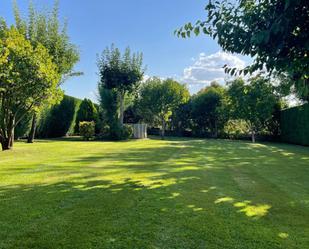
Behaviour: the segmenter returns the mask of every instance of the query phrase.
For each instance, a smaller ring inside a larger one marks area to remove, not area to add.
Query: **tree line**
[[[105,49],[98,59],[99,85],[98,83],[99,106],[93,109],[94,105],[86,99],[81,107],[81,116],[77,117],[77,122],[74,126],[74,133],[84,132],[87,139],[94,133],[105,139],[125,139],[131,136],[132,128],[124,124],[130,120],[136,122],[144,122],[152,126],[161,128],[161,136],[165,137],[165,131],[170,130],[183,134],[191,134],[195,136],[215,137],[236,136],[242,133],[250,133],[253,143],[257,134],[269,134],[276,135],[280,134],[278,114],[285,105],[280,98],[294,92],[301,100],[308,101],[309,91],[309,71],[308,40],[309,14],[308,1],[303,0],[291,1],[248,1],[240,0],[236,1],[222,0],[208,3],[206,7],[207,19],[198,21],[193,25],[189,22],[174,33],[184,38],[203,33],[212,37],[225,51],[253,56],[254,60],[253,64],[241,70],[225,66],[225,71],[235,77],[223,87],[214,82],[191,97],[186,86],[172,79],[151,78],[143,82],[145,70],[142,53],[132,53],[128,47],[123,53],[113,45]],[[62,108],[62,104],[69,100],[63,97],[61,86],[67,78],[82,74],[74,71],[74,65],[79,61],[79,50],[70,40],[67,34],[66,24],[59,21],[58,1],[51,12],[38,12],[30,2],[28,18],[23,18],[20,13],[17,4],[14,5],[15,25],[9,26],[0,18],[0,140],[3,151],[13,147],[16,127],[22,127],[25,119],[32,123],[28,136],[28,142],[32,143],[37,129],[38,117],[45,116],[45,110],[56,104],[56,108]],[[89,112],[93,112],[91,118],[86,118]]]
[[[43,138],[50,138],[68,135],[82,135],[88,140],[92,138],[100,139],[119,140],[128,139],[132,134],[132,128],[127,124],[138,123],[147,123],[150,128],[160,128],[160,134],[163,139],[168,130],[168,135],[216,138],[238,138],[249,135],[254,143],[257,135],[263,135],[273,139],[279,138],[280,132],[280,112],[286,105],[269,78],[259,75],[246,80],[239,78],[230,81],[224,86],[214,82],[199,91],[191,96],[186,86],[172,79],[161,79],[157,77],[150,78],[143,82],[136,82],[134,91],[126,93],[125,100],[120,100],[116,90],[105,89],[100,81],[98,85],[100,98],[98,106],[88,99],[80,100],[67,96],[58,104],[50,109],[46,109],[39,115],[37,131],[37,136]],[[31,117],[26,118],[16,130],[16,137],[28,135],[31,124]],[[119,106],[124,102],[124,108]]]

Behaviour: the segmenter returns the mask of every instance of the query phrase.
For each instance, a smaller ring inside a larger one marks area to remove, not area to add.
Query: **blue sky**
[[[68,19],[68,29],[71,40],[80,48],[81,60],[76,66],[76,70],[84,72],[85,75],[68,80],[63,87],[67,94],[81,98],[87,97],[95,100],[95,94],[98,80],[96,62],[96,55],[106,47],[113,43],[122,50],[129,45],[133,51],[144,52],[144,62],[147,67],[146,76],[173,77],[182,82],[187,84],[192,94],[213,80],[223,81],[224,76],[222,70],[222,66],[227,63],[233,66],[241,67],[250,61],[246,58],[223,53],[215,41],[205,36],[188,39],[181,39],[174,36],[173,31],[188,21],[195,21],[200,18],[205,18],[204,7],[208,0],[87,0],[60,0],[60,14],[62,19]],[[1,0],[0,7],[0,14],[10,25],[13,21],[12,0]],[[34,0],[35,5],[40,9],[52,6],[54,0]],[[22,13],[27,16],[28,0],[17,0]]]

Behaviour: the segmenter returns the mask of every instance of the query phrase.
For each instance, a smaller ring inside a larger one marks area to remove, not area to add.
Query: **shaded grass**
[[[162,141],[157,139],[145,140],[134,140],[127,142],[82,142],[75,139],[71,140],[42,140],[32,145],[17,143],[13,151],[0,153],[0,248],[152,248],[309,248],[309,148],[280,144],[255,144],[218,140],[172,139]]]

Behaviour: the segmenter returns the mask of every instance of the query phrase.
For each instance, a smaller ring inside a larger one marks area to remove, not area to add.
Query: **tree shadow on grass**
[[[239,235],[227,235],[223,233],[215,233],[216,230],[225,229],[224,221],[226,217],[214,209],[210,203],[203,204],[198,202],[179,189],[180,185],[185,185],[186,181],[179,181],[173,186],[163,186],[152,188],[132,179],[127,179],[121,184],[116,184],[112,181],[62,182],[47,185],[22,185],[6,188],[2,188],[0,206],[1,215],[0,220],[0,248],[7,248],[199,248],[216,240],[215,244],[223,247],[227,238],[235,238],[229,243],[236,245]],[[235,214],[239,223],[232,225],[229,229],[238,229],[240,225],[249,226],[249,221],[244,216]],[[213,212],[217,212],[216,217],[213,217]],[[215,196],[209,196],[210,200]]]
[[[172,139],[159,147],[122,149],[116,152],[105,152],[79,156],[47,165],[41,164],[29,169],[21,167],[8,168],[4,173],[30,177],[34,175],[42,174],[42,180],[38,183],[0,186],[0,248],[203,248],[208,245],[212,248],[239,248],[239,242],[245,248],[289,248],[306,244],[305,235],[308,216],[304,207],[298,203],[291,207],[291,193],[278,184],[282,179],[279,174],[269,177],[268,175],[282,169],[293,182],[284,182],[287,189],[296,189],[300,200],[306,199],[305,179],[281,162],[293,162],[299,159],[298,169],[304,170],[307,160],[304,154],[298,154],[285,147],[257,145],[251,146],[241,143],[200,140],[182,140]],[[291,212],[295,213],[294,220],[288,219],[289,225],[283,220]],[[54,182],[44,181],[48,178],[55,179]]]

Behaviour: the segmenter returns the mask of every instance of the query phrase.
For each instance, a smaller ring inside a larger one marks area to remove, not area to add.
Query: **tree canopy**
[[[217,137],[219,129],[224,127],[224,125],[228,118],[228,114],[226,108],[226,92],[225,88],[217,84],[213,83],[213,84],[201,90],[195,95],[191,98],[191,115],[193,120],[195,133],[202,135],[206,133],[210,133],[212,137]]]
[[[131,94],[138,89],[137,87],[143,77],[144,72],[143,65],[143,55],[139,53],[133,53],[132,55],[130,48],[126,49],[122,56],[119,49],[112,45],[109,49],[109,47],[106,48],[98,59],[98,65],[100,81],[99,84],[99,91],[112,90],[117,96],[117,100],[119,103],[119,111],[118,115],[120,127],[123,125],[123,120],[125,108],[125,101],[126,95]]]
[[[184,37],[190,37],[193,32],[196,35],[203,33],[217,40],[218,44],[226,51],[250,56],[254,58],[253,64],[239,71],[235,68],[226,68],[226,71],[233,75],[237,73],[252,73],[256,71],[265,69],[269,72],[283,73],[291,78],[291,86],[295,88],[303,96],[309,96],[309,1],[305,0],[257,0],[218,0],[209,2],[206,7],[207,16],[206,20],[199,20],[194,24],[188,23],[177,31],[178,36]]]
[[[238,119],[247,121],[250,127],[252,137],[252,141],[255,142],[255,134],[262,129],[266,127],[268,121],[270,120],[278,102],[278,99],[274,92],[273,86],[270,84],[269,80],[260,76],[256,76],[249,80],[249,84],[245,84],[244,80],[240,78],[234,80],[228,83],[229,85],[228,91],[230,103],[231,115],[233,119]]]
[[[162,129],[162,137],[164,137],[166,123],[169,118],[179,105],[184,103],[188,101],[190,96],[189,92],[185,86],[177,82],[172,79],[168,79],[163,81],[158,78],[150,78],[143,84],[139,93],[139,97],[138,104],[141,115],[144,120],[150,123],[161,123]]]
[[[0,30],[0,105],[1,103],[0,117],[1,123],[0,136],[3,149],[8,149],[12,146],[14,137],[14,129],[28,111],[38,108],[45,101],[54,101],[61,92],[58,86],[60,76],[57,70],[57,66],[52,61],[52,59],[47,50],[40,43],[34,48],[29,41],[13,27],[7,28],[3,21]]]
[[[53,10],[49,13],[37,11],[31,1],[29,4],[28,18],[23,18],[20,13],[19,9],[15,0],[14,1],[14,13],[16,26],[20,33],[24,35],[26,39],[30,41],[33,46],[37,46],[37,44],[42,44],[48,51],[51,56],[52,60],[57,66],[57,71],[61,77],[58,83],[59,86],[69,77],[82,74],[79,72],[74,72],[74,66],[79,60],[79,52],[76,46],[70,42],[67,32],[67,24],[64,22],[63,26],[59,20],[59,0],[55,1]],[[37,119],[36,112],[33,116],[31,129],[28,138],[28,142],[32,144],[35,134]],[[43,108],[47,105],[54,104],[47,101],[42,102],[41,108]],[[59,101],[60,101],[62,96],[60,96]]]
[[[49,12],[38,12],[32,2],[29,3],[28,14],[28,18],[23,18],[20,12],[16,1],[14,1],[14,12],[16,27],[34,46],[39,43],[44,46],[52,57],[52,61],[57,65],[57,70],[61,77],[59,84],[64,82],[70,76],[80,75],[80,72],[75,72],[74,69],[75,64],[80,60],[79,52],[76,46],[71,42],[67,32],[67,24],[66,22],[62,24],[59,17],[59,1],[56,0],[53,9]]]

